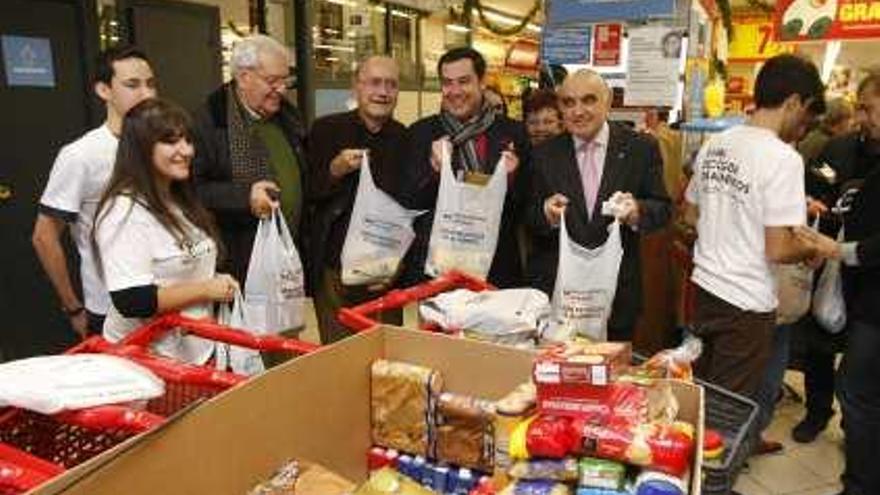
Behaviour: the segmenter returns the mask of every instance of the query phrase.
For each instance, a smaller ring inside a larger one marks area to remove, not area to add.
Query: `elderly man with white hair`
[[[206,102],[196,113],[194,174],[199,197],[215,216],[226,251],[224,271],[232,273],[237,280],[244,282],[258,219],[271,213],[272,209],[279,208],[288,224],[303,260],[308,259],[303,250],[306,245],[300,234],[308,231],[303,227],[305,179],[308,175],[304,149],[305,129],[298,111],[284,96],[291,85],[289,49],[272,38],[264,35],[251,35],[234,44],[231,60],[233,79],[209,95]]]

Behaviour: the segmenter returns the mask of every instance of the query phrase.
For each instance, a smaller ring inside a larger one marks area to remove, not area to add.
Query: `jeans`
[[[759,407],[756,429],[758,433],[763,432],[772,422],[775,405],[783,382],[789,359],[791,332],[791,325],[779,325],[774,330],[771,353],[764,372],[762,382],[753,398],[758,403]]]
[[[880,458],[880,325],[856,320],[850,323],[847,347],[838,374],[838,398],[842,408],[845,439],[845,452],[846,466],[842,477],[845,493],[849,495],[880,495],[880,470],[877,463]]]

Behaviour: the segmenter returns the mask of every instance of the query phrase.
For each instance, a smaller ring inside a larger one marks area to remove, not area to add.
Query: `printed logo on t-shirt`
[[[703,192],[709,194],[725,194],[738,204],[745,204],[751,185],[747,178],[743,176],[741,167],[734,157],[730,156],[728,149],[721,147],[712,147],[707,150],[700,165],[701,182],[703,186]]]

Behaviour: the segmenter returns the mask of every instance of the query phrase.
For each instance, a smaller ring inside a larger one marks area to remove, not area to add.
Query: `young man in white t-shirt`
[[[156,80],[147,58],[144,53],[132,47],[110,48],[101,54],[98,60],[94,91],[106,105],[106,122],[61,149],[52,168],[48,182],[40,200],[32,240],[36,253],[60,300],[61,308],[69,318],[73,329],[82,336],[92,333],[100,333],[103,320],[111,304],[109,296],[100,278],[92,252],[91,233],[96,208],[113,169],[123,118],[127,111],[138,103],[156,95]],[[69,223],[80,257],[80,268],[84,305],[80,300],[71,280],[61,239]]]
[[[700,151],[694,165],[694,173],[686,193],[685,217],[698,228],[692,280],[697,286],[695,321],[695,333],[703,339],[704,349],[696,368],[698,376],[735,392],[754,397],[764,377],[772,346],[777,301],[775,285],[769,264],[813,261],[831,255],[821,243],[814,244],[794,235],[792,228],[805,224],[806,205],[803,162],[796,150],[788,144],[802,135],[811,118],[824,110],[824,89],[815,66],[800,57],[785,55],[768,60],[757,76],[754,94],[757,108],[745,125],[735,127],[712,137]]]

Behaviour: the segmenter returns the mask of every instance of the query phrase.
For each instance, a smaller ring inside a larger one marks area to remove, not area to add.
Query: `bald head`
[[[558,90],[559,103],[563,118],[563,122],[568,132],[577,137],[588,141],[593,139],[606,121],[611,104],[611,91],[607,84],[601,76],[594,71],[583,69],[567,76]]]
[[[388,56],[375,55],[368,58],[359,65],[355,73],[353,84],[353,91],[358,102],[358,112],[367,123],[373,125],[380,125],[391,118],[396,106],[399,89],[399,68],[397,62]]]

